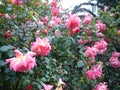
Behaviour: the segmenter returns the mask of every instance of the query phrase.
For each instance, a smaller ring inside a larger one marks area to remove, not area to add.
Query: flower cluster
[[[87,56],[88,57],[94,59],[97,54],[103,54],[107,49],[107,44],[105,40],[103,39],[102,38],[99,42],[95,42],[94,46],[92,47],[88,47],[87,45],[85,53]]]

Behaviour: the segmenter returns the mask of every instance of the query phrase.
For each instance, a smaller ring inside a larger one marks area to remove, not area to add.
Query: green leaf
[[[5,46],[1,46],[0,49],[1,52],[6,52],[11,49],[13,49],[13,46],[9,45],[8,46],[4,45]]]
[[[4,66],[5,64],[6,63],[2,60],[0,60],[0,66]]]
[[[82,60],[81,60],[77,62],[77,65],[79,68],[84,66],[84,64]]]

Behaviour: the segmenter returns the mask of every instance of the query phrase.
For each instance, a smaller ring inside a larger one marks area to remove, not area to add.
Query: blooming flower
[[[95,25],[96,29],[101,32],[104,32],[106,30],[106,26],[102,21],[98,20],[97,19],[97,23]]]
[[[99,42],[95,42],[95,45],[93,47],[98,49],[98,53],[97,51],[98,54],[103,54],[103,52],[107,50],[107,42],[103,39],[102,38]]]
[[[72,29],[77,28],[75,27],[79,27],[80,21],[81,21],[78,15],[76,14],[70,15],[72,14],[68,14],[67,20],[65,24],[66,27],[71,30]]]
[[[87,45],[85,53],[87,56],[88,57],[93,58],[97,55],[98,49],[97,49],[93,47],[88,47]]]
[[[104,83],[97,84],[93,90],[108,90],[106,82],[102,82]]]
[[[113,53],[112,51],[112,55],[110,59],[110,64],[111,62],[112,67],[116,68],[120,68],[120,60],[119,62],[120,53],[116,51],[114,51]]]
[[[84,24],[86,25],[90,24],[92,20],[92,16],[90,15],[86,15],[83,21]]]
[[[52,85],[48,85],[44,84],[44,86],[43,84],[44,90],[50,90],[54,87]]]
[[[10,58],[11,59],[6,59],[6,62],[7,64],[10,63],[10,69],[16,72],[27,72],[36,66],[36,63],[34,55],[35,57],[35,53],[31,52],[28,52],[28,53],[24,55],[18,50],[14,50],[15,54],[16,57]]]
[[[60,12],[59,8],[55,7],[52,7],[51,10],[53,16],[58,16]]]
[[[100,77],[101,77],[102,73],[102,63],[95,65],[90,69],[92,70],[88,70],[86,73],[87,78],[91,80],[94,80]]]
[[[50,43],[49,43],[47,38],[39,39],[41,38],[37,37],[35,42],[32,42],[31,45],[31,50],[37,54],[38,55],[44,56],[48,55],[49,51],[50,53],[51,48]]]

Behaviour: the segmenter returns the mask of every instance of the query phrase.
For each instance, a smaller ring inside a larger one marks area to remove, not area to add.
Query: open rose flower
[[[106,82],[101,83],[97,84],[93,90],[108,90]]]
[[[87,25],[91,23],[92,19],[92,15],[86,15],[83,21],[84,24]]]
[[[36,61],[34,55],[35,57],[35,53],[31,52],[28,52],[28,53],[24,55],[18,50],[14,50],[15,54],[16,57],[10,58],[11,59],[6,59],[6,62],[7,64],[10,63],[10,69],[16,72],[27,72],[36,66]]]
[[[50,53],[51,48],[50,43],[49,43],[47,38],[40,39],[42,38],[37,37],[35,42],[32,42],[31,45],[31,50],[37,54],[37,55],[44,56],[48,55],[49,51]]]
[[[91,69],[86,72],[86,75],[89,80],[94,80],[100,77],[101,77],[102,73],[102,61],[100,64],[94,65]]]

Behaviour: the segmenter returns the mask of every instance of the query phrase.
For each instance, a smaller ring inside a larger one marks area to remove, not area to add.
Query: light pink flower
[[[78,42],[80,44],[84,44],[84,43],[83,39],[79,39]]]
[[[93,58],[97,55],[98,49],[97,49],[93,47],[88,47],[87,45],[86,49],[85,54],[88,56],[86,57]]]
[[[100,77],[101,77],[102,73],[102,63],[98,64],[94,66],[89,70],[86,72],[86,75],[89,80],[94,80]]]
[[[104,6],[104,12],[107,12],[108,8],[108,6]]]
[[[44,86],[43,84],[44,90],[50,90],[54,87],[52,85],[48,85],[44,84]]]
[[[106,82],[101,83],[97,84],[93,90],[108,90]]]
[[[35,57],[35,53],[31,52],[28,52],[28,53],[24,55],[18,50],[14,50],[15,54],[16,57],[10,58],[11,59],[6,59],[6,62],[7,64],[10,63],[10,69],[16,72],[27,72],[36,66],[36,63],[34,55]]]
[[[58,25],[62,23],[62,22],[61,18],[55,16],[53,17],[52,18],[52,19],[56,25]]]
[[[119,62],[120,53],[116,51],[114,51],[113,53],[112,51],[112,55],[110,59],[110,64],[111,62],[112,67],[116,68],[120,68],[120,60]]]
[[[12,20],[11,16],[7,14],[4,14],[4,15],[8,20]]]
[[[84,24],[87,25],[91,23],[92,19],[92,15],[86,15],[83,21]]]
[[[99,42],[95,42],[94,46],[93,47],[98,49],[98,52],[96,53],[101,54],[103,54],[107,49],[107,42],[103,39],[102,38]]]
[[[31,45],[31,50],[37,54],[38,55],[44,56],[48,55],[49,51],[50,53],[51,48],[50,43],[49,43],[47,38],[39,39],[41,38],[37,37],[35,42],[32,42]]]
[[[98,20],[97,19],[97,23],[95,25],[96,29],[101,32],[105,32],[106,28],[106,26],[102,21]]]
[[[81,21],[78,15],[76,14],[70,15],[72,14],[68,14],[67,20],[65,24],[66,27],[71,30],[72,29],[77,28],[75,27],[79,27]]]
[[[98,32],[100,33],[97,33],[98,38],[99,37],[103,37],[104,36],[102,32]]]

